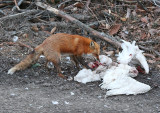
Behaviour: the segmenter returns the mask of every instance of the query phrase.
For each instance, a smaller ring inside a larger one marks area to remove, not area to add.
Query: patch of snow
[[[52,101],[53,106],[54,105],[58,105],[60,103],[57,101]]]
[[[45,56],[44,55],[40,55],[40,58],[45,58]]]
[[[63,102],[67,105],[71,104],[69,102],[65,101]]]
[[[68,81],[72,81],[73,79],[72,75],[71,77],[70,75],[67,79]]]
[[[70,92],[70,93],[72,96],[76,94],[74,92]]]
[[[53,69],[54,68],[54,64],[52,62],[48,62],[47,65],[47,66],[49,69]]]
[[[27,87],[24,89],[28,90],[30,88]]]
[[[9,94],[12,96],[13,96],[17,95],[14,93]]]
[[[64,57],[68,60],[70,60],[70,57]]]
[[[17,42],[18,40],[18,36],[14,36],[13,38],[13,42]]]
[[[44,107],[43,106],[39,106],[36,108],[40,109]]]

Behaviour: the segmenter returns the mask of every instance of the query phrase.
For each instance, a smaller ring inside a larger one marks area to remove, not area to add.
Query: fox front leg
[[[77,60],[84,68],[91,69],[85,61],[84,61],[82,56],[75,56],[75,57]]]

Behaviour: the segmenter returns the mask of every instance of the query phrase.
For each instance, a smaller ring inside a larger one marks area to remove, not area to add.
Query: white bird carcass
[[[107,70],[106,71],[104,75],[102,85],[101,83],[101,88],[103,89],[107,89],[110,91],[107,91],[106,96],[116,95],[125,94],[127,95],[132,94],[136,95],[137,94],[144,93],[150,90],[151,88],[150,86],[143,83],[141,83],[137,81],[130,77],[134,77],[137,76],[138,72],[135,67],[132,67],[128,65],[132,60],[138,60],[140,63],[144,68],[146,73],[149,73],[149,67],[147,62],[146,59],[142,53],[144,51],[142,51],[137,47],[139,46],[135,46],[135,41],[133,41],[132,45],[131,43],[124,41],[123,42],[121,46],[123,50],[122,51],[119,55],[117,59],[118,63],[121,63],[117,66],[118,67],[114,66]]]
[[[100,62],[99,64],[94,64],[93,62],[89,63],[89,67],[93,68],[97,67],[98,68],[94,71],[89,70],[91,69],[84,69],[80,70],[76,76],[75,75],[74,80],[85,84],[88,82],[98,81],[101,80],[101,76],[103,76],[103,71],[104,73],[107,67],[108,69],[107,65],[108,66],[112,63],[112,59],[104,55],[101,55],[99,56]]]
[[[134,60],[137,60],[142,66],[145,70],[146,73],[149,73],[149,67],[145,57],[142,53],[143,53],[143,51],[139,49],[139,47],[134,44],[137,42],[133,41],[132,44],[128,42],[123,40],[123,44],[122,42],[121,46],[123,50],[123,51],[119,53],[117,60],[117,62],[124,64],[129,64],[131,61],[131,59],[133,63]]]
[[[134,79],[130,77],[123,77],[125,78],[121,77],[123,78],[119,78],[114,81],[107,86],[107,89],[112,89],[106,92],[106,96],[119,95],[125,94],[128,95],[132,94],[135,95],[144,93],[148,92],[151,88],[150,86],[143,83],[139,82]]]
[[[137,81],[130,77],[136,77],[138,73],[138,72],[135,67],[132,67],[126,64],[119,64],[117,67],[115,66],[112,67],[106,71],[104,76],[103,79],[102,77],[103,81],[100,85],[102,89],[105,89],[110,90],[106,92],[106,96],[118,95],[123,94],[129,95],[130,94],[136,95],[137,94],[144,93],[150,90],[152,88],[148,85],[144,84]]]
[[[103,79],[103,81],[100,85],[101,88],[109,90],[108,92],[107,90],[106,96],[110,96],[115,95],[125,94],[127,95],[132,94],[134,95],[144,93],[150,90],[151,88],[150,86],[143,83],[139,82],[132,78],[132,77],[136,77],[138,74],[138,72],[136,68],[128,65],[131,61],[135,60],[135,59],[139,61],[140,63],[144,68],[146,73],[149,73],[149,67],[147,62],[146,59],[142,53],[144,51],[142,51],[137,47],[139,46],[135,46],[135,40],[132,44],[128,42],[124,41],[122,42],[125,42],[121,45],[123,50],[122,51],[119,55],[117,59],[117,60],[119,64],[111,61],[113,60],[104,55],[100,55],[100,64],[96,63],[91,63],[88,65],[92,68],[98,68],[94,71],[93,71],[86,69],[81,70],[75,77],[74,80],[84,83],[95,81]]]

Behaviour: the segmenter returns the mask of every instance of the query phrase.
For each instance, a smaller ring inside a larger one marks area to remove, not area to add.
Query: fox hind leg
[[[54,55],[53,52],[51,52],[52,54],[46,55],[44,55],[48,57],[46,57],[47,59],[47,61],[49,61],[53,63],[56,68],[57,72],[59,77],[66,79],[66,77],[62,74],[61,69],[60,65],[61,67],[61,62],[60,61],[61,55],[57,53],[54,53]]]

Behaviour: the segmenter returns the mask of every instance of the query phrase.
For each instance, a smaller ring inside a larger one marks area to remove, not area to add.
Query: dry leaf
[[[105,27],[107,28],[105,29],[110,29],[110,25],[106,23]]]
[[[141,35],[141,39],[145,39],[147,36],[148,35],[144,32],[142,32]]]
[[[31,29],[36,32],[39,30],[37,26],[35,25],[34,27],[33,25]]]
[[[51,35],[52,34],[55,32],[56,28],[55,26],[51,31]]]
[[[55,3],[55,0],[50,0],[51,3]]]
[[[158,30],[156,29],[150,29],[149,32],[151,35],[152,36],[157,33],[158,33]]]
[[[112,35],[116,34],[119,30],[122,25],[123,24],[116,24],[112,26],[111,27],[109,31],[109,34]]]
[[[120,32],[120,34],[121,38],[125,39],[127,36],[127,34],[123,32]]]
[[[21,36],[24,38],[28,38],[28,34],[26,33],[25,33]]]
[[[108,55],[108,56],[112,56],[114,53],[114,51],[109,51],[104,53]]]
[[[138,15],[137,14],[135,10],[132,12],[132,13],[134,17]]]
[[[160,65],[158,65],[157,66],[160,70]]]
[[[128,18],[120,18],[121,20],[125,22],[127,19]]]
[[[45,33],[50,34],[52,34],[48,31],[44,31]]]
[[[156,61],[160,61],[160,57],[155,59]]]
[[[147,60],[149,61],[147,62],[152,64],[156,62],[155,60]]]
[[[160,13],[160,8],[156,7],[158,8],[153,11],[156,13]]]
[[[53,22],[54,20],[55,22],[55,18],[50,18],[49,20]]]
[[[42,25],[41,27],[40,25],[40,29],[43,30],[46,28]]]
[[[143,53],[144,56],[151,57],[153,59],[155,59],[155,56],[153,54]]]
[[[142,22],[147,23],[148,23],[148,17],[146,16],[144,17],[142,17],[141,20]]]
[[[84,6],[81,2],[77,2],[73,5],[78,8],[83,8]]]

